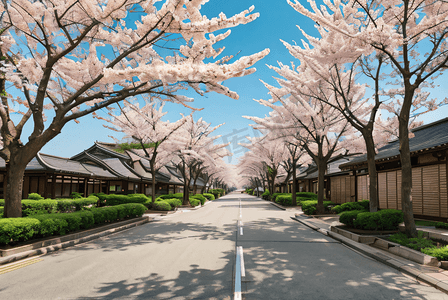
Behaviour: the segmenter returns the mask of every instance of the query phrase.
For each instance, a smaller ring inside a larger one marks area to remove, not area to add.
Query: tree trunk
[[[365,135],[363,134],[366,145],[367,155],[367,159],[369,179],[369,204],[370,212],[377,212],[379,207],[378,191],[377,186],[377,176],[375,160],[375,149],[373,137],[371,133]]]
[[[184,190],[183,197],[183,201],[182,205],[190,205],[189,198],[189,185],[185,183],[184,184]]]
[[[409,117],[403,116],[400,113],[399,124],[399,130],[400,156],[402,171],[402,184],[401,188],[402,206],[402,211],[404,215],[405,232],[408,237],[417,237],[417,232],[414,219],[413,212],[413,206],[411,193],[412,191],[412,170],[411,159],[410,154],[408,125],[409,123]]]
[[[317,214],[323,214],[324,212],[324,207],[323,203],[324,199],[324,185],[326,166],[326,162],[324,161],[319,161],[317,162],[318,168],[318,199],[317,210]]]
[[[153,167],[151,167],[152,181],[151,183],[152,187],[151,193],[152,201],[153,205],[155,203],[156,195],[155,191],[156,185],[155,172]]]
[[[6,184],[4,196],[5,197],[4,218],[13,218],[22,217],[22,208],[21,203],[22,197],[23,179],[25,171],[26,165],[20,164],[16,164],[6,163],[6,176],[5,180]]]
[[[297,202],[296,187],[296,163],[294,160],[293,169],[292,167],[293,171],[292,178],[293,176],[292,191],[292,206],[297,206]]]

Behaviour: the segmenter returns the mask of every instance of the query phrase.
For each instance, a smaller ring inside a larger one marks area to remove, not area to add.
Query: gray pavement
[[[242,279],[242,299],[448,299],[448,296],[428,285],[422,284],[390,267],[356,252],[337,241],[321,234],[291,219],[291,212],[281,210],[256,197],[240,194],[229,194],[197,210],[180,212],[163,217],[156,221],[90,242],[40,257],[36,261],[0,276],[0,299],[233,299],[236,247],[242,246],[245,275]]]

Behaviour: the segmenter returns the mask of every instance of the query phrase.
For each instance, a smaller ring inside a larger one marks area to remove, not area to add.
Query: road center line
[[[245,267],[244,263],[243,248],[242,246],[239,246],[237,250],[238,251],[240,252],[241,269],[241,276],[244,277],[245,277]]]
[[[240,251],[239,249],[243,247],[239,246],[237,248],[236,258],[235,273],[235,285],[234,296],[234,300],[240,300],[242,299],[241,284],[241,275],[242,277],[241,270],[242,270],[241,265],[241,258]]]

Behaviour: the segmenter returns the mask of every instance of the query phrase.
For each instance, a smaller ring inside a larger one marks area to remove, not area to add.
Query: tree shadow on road
[[[433,289],[422,285],[391,268],[357,253],[330,238],[311,230],[292,220],[272,217],[244,223],[244,236],[238,236],[237,244],[243,246],[246,269],[246,276],[242,279],[245,299],[412,299],[441,299],[441,294],[436,294]],[[104,281],[95,291],[95,296],[77,299],[231,299],[233,294],[233,282],[235,251],[220,251],[216,259],[223,261],[223,267],[217,270],[200,267],[200,261],[196,264],[190,264],[188,268],[181,269],[176,276],[169,277],[148,268],[148,275],[112,282]],[[183,222],[155,222],[134,229],[127,234],[112,236],[98,243],[90,243],[77,247],[76,251],[95,248],[105,252],[122,251],[143,245],[175,244],[188,239],[194,239],[198,241],[234,241],[237,233],[235,224],[225,224],[221,227],[208,223],[202,224]],[[171,259],[161,253],[154,259]],[[225,201],[221,200],[224,205],[235,200]]]
[[[435,292],[434,288],[420,284],[415,280],[405,276],[394,269],[357,253],[332,239],[309,229],[294,221],[286,221],[280,218],[266,218],[268,219],[244,223],[245,227],[244,239],[238,236],[238,245],[243,247],[246,275],[243,279],[244,294],[246,300],[251,299],[448,299],[448,296]]]

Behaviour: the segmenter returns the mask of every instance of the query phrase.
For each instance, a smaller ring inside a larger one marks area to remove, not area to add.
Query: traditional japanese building
[[[447,220],[448,216],[448,198],[447,183],[448,163],[447,159],[448,143],[448,117],[441,120],[412,129],[414,136],[410,140],[410,146],[412,169],[412,198],[414,214],[417,217]],[[377,171],[379,204],[380,209],[390,208],[395,209],[401,209],[401,171],[399,147],[399,141],[395,140],[380,149],[375,158]],[[368,189],[367,155],[362,155],[345,164],[340,165],[341,170],[356,172],[357,200],[369,198]]]
[[[27,198],[29,193],[37,193],[46,198],[68,198],[72,192],[77,192],[87,197],[89,194],[102,192],[106,194],[115,193],[127,194],[132,193],[143,193],[150,196],[152,185],[152,177],[148,158],[144,157],[139,151],[129,150],[120,153],[114,150],[117,145],[97,142],[88,149],[70,158],[66,158],[40,153],[27,165],[23,181],[22,198]],[[179,193],[183,192],[183,181],[174,165],[169,165],[161,168],[156,174],[156,194]],[[4,197],[3,188],[6,169],[4,160],[0,158],[0,198]],[[200,177],[196,183],[198,193],[202,189],[205,183]],[[190,189],[194,188],[191,183]]]

